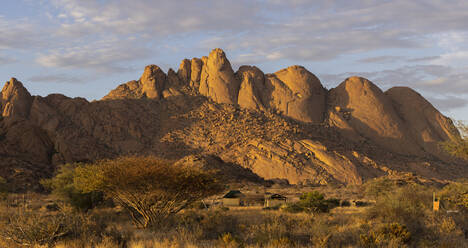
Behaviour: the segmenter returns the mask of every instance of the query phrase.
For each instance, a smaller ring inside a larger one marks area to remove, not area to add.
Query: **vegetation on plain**
[[[199,170],[195,168],[175,165],[169,161],[153,157],[124,157],[112,160],[104,160],[88,164],[70,164],[62,166],[52,179],[42,182],[52,190],[50,195],[30,194],[26,195],[10,194],[0,204],[0,247],[127,247],[131,248],[144,247],[349,247],[468,247],[468,207],[467,202],[468,182],[464,180],[449,183],[443,186],[406,183],[386,177],[373,179],[360,186],[337,187],[291,188],[290,192],[304,191],[297,200],[277,209],[272,207],[267,211],[253,207],[242,207],[226,209],[221,206],[212,205],[208,208],[198,208],[200,200],[213,195],[222,195],[223,186],[214,172]],[[433,192],[440,197],[443,208],[435,213],[432,208]],[[89,198],[90,194],[101,194],[102,199]],[[351,200],[347,195],[356,196]]]

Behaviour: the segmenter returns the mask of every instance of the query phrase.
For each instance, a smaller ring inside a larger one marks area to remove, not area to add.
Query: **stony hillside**
[[[396,87],[384,92],[367,79],[356,77],[349,78],[332,90],[325,89],[318,78],[302,66],[292,66],[271,74],[265,74],[255,66],[243,66],[235,73],[222,49],[214,49],[208,57],[183,60],[177,72],[171,69],[166,74],[156,65],[147,65],[140,79],[120,85],[101,100],[90,102],[82,98],[70,98],[56,93],[45,97],[33,96],[13,77],[1,90],[0,107],[2,115],[0,122],[0,173],[20,189],[34,189],[38,178],[49,176],[57,165],[68,162],[87,161],[129,154],[151,154],[194,164],[213,165],[239,181],[244,177],[257,182],[263,179],[285,179],[294,184],[360,184],[366,179],[386,174],[409,173],[431,180],[443,180],[468,176],[468,165],[463,161],[455,161],[439,150],[438,143],[459,137],[459,133],[451,122],[418,93],[408,88]]]

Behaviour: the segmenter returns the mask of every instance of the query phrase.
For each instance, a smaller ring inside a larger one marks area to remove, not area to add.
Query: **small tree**
[[[302,194],[299,201],[295,203],[289,204],[284,208],[285,211],[295,213],[301,212],[312,213],[328,212],[335,207],[339,206],[339,200],[334,198],[325,199],[325,195],[317,191],[314,191]]]
[[[317,191],[313,191],[311,192],[305,193],[300,196],[300,199],[299,204],[305,211],[306,212],[327,212],[331,209],[338,206],[339,204],[339,200],[331,198],[326,200],[324,194],[321,193]]]
[[[61,165],[58,169],[56,174],[53,178],[41,180],[41,184],[46,188],[52,191],[52,194],[59,198],[61,200],[69,204],[78,210],[85,211],[90,209],[101,203],[103,199],[102,192],[93,191],[84,193],[77,189],[75,184],[76,168],[84,164],[76,163],[74,164],[67,164]]]
[[[145,228],[151,225],[158,225],[166,218],[178,212],[194,202],[219,192],[223,187],[215,178],[213,172],[182,166],[177,166],[168,161],[153,157],[122,157],[114,160],[104,160],[78,167],[75,182],[83,192],[100,191],[130,212],[133,222],[139,227]]]

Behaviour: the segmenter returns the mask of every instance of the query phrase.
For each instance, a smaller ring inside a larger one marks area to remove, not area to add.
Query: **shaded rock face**
[[[262,99],[267,98],[263,95],[266,93],[265,78],[264,74],[261,70],[254,66],[241,66],[236,73],[237,78],[240,83],[240,87],[238,97],[238,103],[240,107],[252,109],[264,109],[265,106]]]
[[[358,77],[350,77],[343,82],[337,87],[330,91],[329,100],[329,104],[334,115],[338,115],[337,119],[343,120],[345,130],[349,127],[360,135],[371,140],[380,145],[392,151],[404,154],[422,155],[423,151],[411,138],[410,132],[397,113],[394,109],[391,100],[374,84],[366,79]]]
[[[223,51],[215,48],[208,57],[185,59],[177,72],[171,69],[166,74],[156,65],[147,66],[140,79],[120,85],[100,101],[89,102],[82,98],[70,98],[56,93],[46,97],[32,96],[15,78],[6,83],[1,92],[0,107],[2,114],[0,122],[0,175],[19,182],[29,181],[25,177],[51,175],[55,166],[63,163],[95,160],[129,154],[151,154],[171,159],[184,161],[195,166],[208,167],[213,163],[224,172],[236,175],[235,181],[245,177],[247,181],[263,183],[262,179],[285,179],[294,184],[322,185],[331,183],[346,184],[359,184],[370,178],[402,171],[416,173],[427,178],[446,179],[468,176],[466,165],[456,161],[444,162],[445,156],[437,149],[438,142],[460,138],[453,124],[420,95],[408,88],[393,88],[384,93],[370,81],[356,77],[349,78],[328,92],[314,75],[301,66],[292,66],[272,74],[265,74],[255,66],[241,66],[235,74]]]
[[[459,132],[454,126],[452,121],[448,118],[444,116],[425,99],[418,93],[407,87],[395,87],[386,91],[385,94],[392,100],[394,108],[410,131],[411,134],[415,142],[427,152],[442,156],[439,146],[440,142],[449,140],[453,140],[459,137]]]

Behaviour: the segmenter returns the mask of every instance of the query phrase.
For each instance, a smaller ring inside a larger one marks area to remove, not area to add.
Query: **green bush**
[[[283,211],[290,213],[299,213],[304,211],[304,209],[297,203],[290,203],[283,205],[280,209]]]
[[[335,198],[325,199],[325,196],[317,191],[313,191],[311,192],[305,193],[300,196],[300,200],[297,202],[288,204],[281,210],[292,213],[304,212],[309,213],[321,213],[328,212],[332,209],[340,205],[340,200]]]
[[[300,196],[300,200],[298,204],[303,208],[305,212],[310,212],[308,213],[317,212],[329,212],[329,210],[338,206],[339,206],[339,200],[334,198],[327,199],[326,200],[324,195],[316,191],[305,193],[304,194]]]
[[[77,168],[84,165],[78,163],[73,164],[67,164],[61,165],[58,169],[56,174],[53,178],[41,180],[41,184],[46,188],[52,191],[52,194],[56,196],[61,200],[69,204],[78,210],[85,211],[93,208],[99,204],[103,201],[103,196],[102,192],[96,191],[91,191],[85,193],[78,189],[75,182]]]

